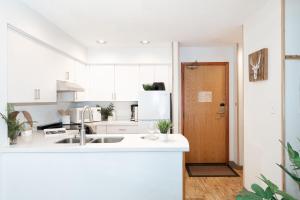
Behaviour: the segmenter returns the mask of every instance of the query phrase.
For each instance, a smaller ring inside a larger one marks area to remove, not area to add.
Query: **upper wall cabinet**
[[[114,65],[91,65],[90,68],[90,75],[85,79],[88,79],[90,83],[89,84],[90,86],[88,90],[89,95],[89,100],[92,101],[111,101],[115,100],[115,92],[114,87],[115,89],[114,77],[115,72]]]
[[[143,88],[143,84],[152,84],[154,82],[155,68],[154,66],[148,65],[140,65],[139,68],[139,91],[143,91],[144,90]]]
[[[7,54],[8,60],[8,103],[22,103],[45,102],[57,102],[56,80],[66,80],[75,82],[78,77],[76,77],[76,71],[80,65],[82,75],[84,70],[84,65],[56,51],[49,47],[12,30],[8,30],[8,50]],[[81,79],[87,79],[87,77],[81,77],[80,82],[85,82]]]
[[[165,86],[167,91],[172,92],[172,71],[170,65],[140,65],[139,74],[139,89],[142,90],[143,90],[142,84],[147,84],[155,82],[164,82]]]
[[[76,63],[75,66],[75,82],[85,89],[85,91],[83,92],[77,92],[76,91],[74,100],[78,102],[83,101],[89,101],[89,91],[90,83],[89,79],[90,75],[90,67],[79,63]]]
[[[167,91],[172,92],[172,71],[170,66],[168,65],[156,65],[155,68],[154,81],[157,82],[164,82]]]
[[[46,102],[56,102],[56,77],[57,73],[54,65],[56,61],[57,57],[53,51],[13,31],[8,31],[8,67],[8,103]]]
[[[115,100],[120,101],[137,101],[138,97],[138,93],[139,73],[139,67],[136,65],[119,65],[115,66]]]

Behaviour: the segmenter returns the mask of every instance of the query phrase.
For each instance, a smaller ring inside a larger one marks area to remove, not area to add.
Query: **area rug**
[[[210,164],[205,164],[191,163],[187,163],[186,166],[187,171],[190,177],[237,177],[239,176],[229,165],[221,163],[215,164],[216,163]]]

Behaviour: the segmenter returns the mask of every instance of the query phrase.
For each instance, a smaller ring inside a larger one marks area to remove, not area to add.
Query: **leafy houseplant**
[[[101,117],[103,121],[107,121],[109,116],[111,116],[114,114],[112,113],[114,110],[114,106],[111,102],[108,107],[101,107],[101,112],[100,110],[101,114]],[[97,106],[99,107],[98,104]]]
[[[154,90],[154,88],[153,84],[143,84],[143,88],[145,91],[149,91]]]
[[[253,192],[246,190],[241,191],[236,198],[238,200],[280,200],[278,199],[285,200],[297,200],[296,198],[280,190],[278,186],[277,186],[261,174],[261,180],[267,185],[266,189],[264,189],[260,186],[258,184],[254,184],[250,187],[253,191]],[[287,143],[287,146],[285,146],[289,156],[289,158],[292,164],[292,171],[290,171],[285,167],[282,165],[276,164],[285,171],[299,186],[300,188],[300,176],[296,174],[300,169],[300,159],[299,152],[295,151],[290,144],[291,143]]]
[[[10,140],[10,144],[16,144],[16,139],[20,132],[24,130],[24,125],[25,123],[29,123],[32,127],[32,119],[29,113],[25,111],[22,111],[23,114],[27,121],[28,122],[22,122],[22,123],[18,120],[16,118],[19,113],[19,111],[14,111],[14,109],[12,105],[8,104],[7,109],[7,116],[6,116],[2,113],[0,113],[1,118],[7,123],[8,131],[8,136]]]
[[[172,125],[171,121],[167,120],[160,120],[157,125],[160,131],[160,133],[165,134],[167,134]]]

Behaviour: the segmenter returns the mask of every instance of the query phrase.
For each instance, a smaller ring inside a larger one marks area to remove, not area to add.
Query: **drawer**
[[[98,125],[96,128],[96,133],[99,134],[106,134],[107,130],[107,127],[104,125]]]
[[[138,133],[138,126],[107,126],[107,134],[120,134],[124,133],[125,134]]]

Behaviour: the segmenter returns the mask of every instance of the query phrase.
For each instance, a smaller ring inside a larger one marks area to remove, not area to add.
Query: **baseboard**
[[[243,166],[237,164],[233,161],[229,161],[228,164],[231,168],[239,170],[242,170],[243,168]]]

